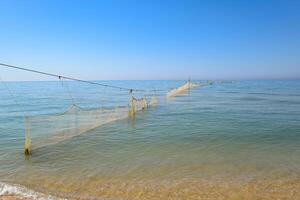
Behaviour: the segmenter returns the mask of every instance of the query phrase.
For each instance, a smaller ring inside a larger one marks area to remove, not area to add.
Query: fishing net
[[[25,118],[25,154],[29,155],[34,150],[43,147],[56,144],[82,134],[86,133],[103,125],[126,118],[134,118],[137,113],[146,109],[157,105],[156,92],[165,91],[168,89],[153,90],[145,89],[132,89],[136,82],[126,83],[126,87],[121,86],[125,84],[120,82],[121,87],[110,83],[110,81],[87,81],[30,69],[0,63],[2,66],[44,75],[51,77],[55,77],[55,80],[50,80],[40,84],[32,83],[22,83],[18,88],[25,91],[21,91],[22,99],[26,104],[21,105],[14,97],[13,93],[4,82],[4,85],[11,97],[7,99],[14,99],[18,108],[24,106],[24,110],[21,115]],[[183,85],[167,93],[167,99],[178,95],[200,85],[193,83],[190,80]],[[94,87],[95,85],[103,87],[104,92],[98,92],[99,87]],[[148,88],[152,85],[144,85],[140,88]],[[128,91],[133,96],[128,100]],[[106,88],[115,89],[107,92]],[[106,106],[99,106],[98,101]],[[149,95],[153,97],[151,98],[145,97],[145,95]],[[62,113],[62,108],[68,108]],[[159,97],[166,95],[159,93]],[[122,94],[125,90],[127,95]]]
[[[199,84],[192,83],[191,81],[187,81],[185,84],[179,87],[174,89],[167,93],[166,98],[169,99],[173,97],[183,93],[191,89],[195,88],[199,86]]]
[[[134,116],[136,112],[147,109],[149,107],[158,105],[157,104],[157,99],[156,97],[152,97],[150,101],[147,101],[146,98],[141,98],[139,99],[132,97],[129,104],[129,114],[130,116]]]
[[[40,148],[45,146],[52,145],[56,144],[63,141],[88,132],[105,124],[130,117],[134,117],[136,113],[149,107],[156,106],[157,104],[157,100],[155,96],[150,99],[142,98],[138,99],[134,97],[129,100],[128,106],[111,108],[101,108],[85,109],[75,105],[70,106],[64,113],[48,115],[43,115],[27,117],[25,119],[25,154],[30,154],[32,150]]]

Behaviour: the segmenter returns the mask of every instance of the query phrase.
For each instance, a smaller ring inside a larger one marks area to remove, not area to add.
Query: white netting
[[[127,118],[128,117],[134,117],[138,112],[157,105],[157,99],[154,95],[150,98],[136,98],[132,96],[128,102],[128,105],[122,107],[117,105],[123,105],[118,101],[113,102],[111,97],[110,101],[106,102],[111,108],[96,108],[88,109],[80,107],[75,104],[71,106],[63,113],[43,115],[38,115],[26,117],[25,122],[25,153],[30,154],[32,149],[34,150],[44,146],[53,145],[84,133],[108,123]],[[178,88],[174,89],[167,93],[167,99],[178,95],[198,86],[200,85],[187,81],[185,84]],[[119,93],[111,93],[112,97],[117,97]]]
[[[193,88],[199,87],[201,85],[193,83],[190,81],[189,81],[187,82],[183,85],[179,87],[174,89],[167,93],[166,98],[168,99],[183,93]]]
[[[152,106],[152,107],[157,105],[157,98],[153,96],[150,101],[146,100],[146,98],[141,98],[139,99],[132,97],[129,103],[129,114],[130,116],[134,116],[136,112],[147,109],[147,108]]]
[[[145,98],[137,99],[132,97],[127,107],[116,107],[112,109],[99,108],[93,109],[84,109],[77,106],[73,105],[65,112],[60,114],[52,115],[43,115],[28,117],[26,117],[25,124],[25,153],[30,154],[32,149],[36,149],[45,146],[56,144],[60,142],[71,138],[81,134],[85,133],[102,125],[115,121],[129,117],[133,116],[139,111],[144,110],[151,106],[155,106],[157,103],[156,97],[152,97],[149,101]]]

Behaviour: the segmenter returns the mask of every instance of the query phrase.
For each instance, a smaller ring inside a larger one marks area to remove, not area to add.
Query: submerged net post
[[[142,110],[146,109],[148,107],[147,102],[145,98],[142,98]]]
[[[129,115],[130,117],[134,117],[134,116],[136,112],[136,101],[134,97],[132,95],[129,105]]]
[[[25,138],[24,153],[26,155],[30,155],[31,153],[31,143],[30,134],[30,130],[28,124],[29,123],[28,119],[29,121],[28,117],[25,117]]]

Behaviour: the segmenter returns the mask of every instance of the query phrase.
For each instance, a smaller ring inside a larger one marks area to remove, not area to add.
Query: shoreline
[[[6,195],[4,195],[0,196],[1,200],[32,200],[30,198],[22,197],[10,194]]]
[[[0,199],[3,200],[37,200],[46,199],[50,200],[54,199],[58,200],[61,198],[52,197],[54,196],[44,194],[39,192],[37,192],[26,187],[18,184],[11,184],[0,182]]]
[[[70,196],[67,198],[58,197],[35,191],[24,186],[11,184],[0,183],[0,200],[56,200],[87,199],[118,200],[125,199],[129,200],[176,199],[183,199],[190,200],[201,199],[206,200],[243,199],[247,200],[258,199],[272,200],[271,199],[300,199],[300,179],[296,178],[297,179],[281,182],[283,181],[270,181],[256,180],[248,181],[243,184],[232,183],[228,182],[209,182],[198,180],[200,181],[186,181],[162,183],[163,182],[154,182],[150,184],[143,182],[132,184],[125,182],[106,184],[92,183],[88,185],[84,192],[86,194],[80,194],[75,191],[69,191]],[[72,196],[73,193],[76,196]]]

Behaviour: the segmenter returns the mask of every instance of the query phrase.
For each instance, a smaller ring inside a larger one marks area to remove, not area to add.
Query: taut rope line
[[[27,68],[17,66],[13,65],[6,64],[4,63],[0,63],[1,66],[26,71],[34,73],[43,74],[43,75],[55,77],[59,79],[64,79],[76,81],[90,84],[102,86],[102,87],[106,87],[123,90],[129,91],[130,93],[135,92],[139,92],[156,91],[165,91],[163,90],[151,90],[137,89],[121,87],[112,85],[104,84],[96,82],[84,80],[76,78],[69,77],[56,74],[40,71]]]

